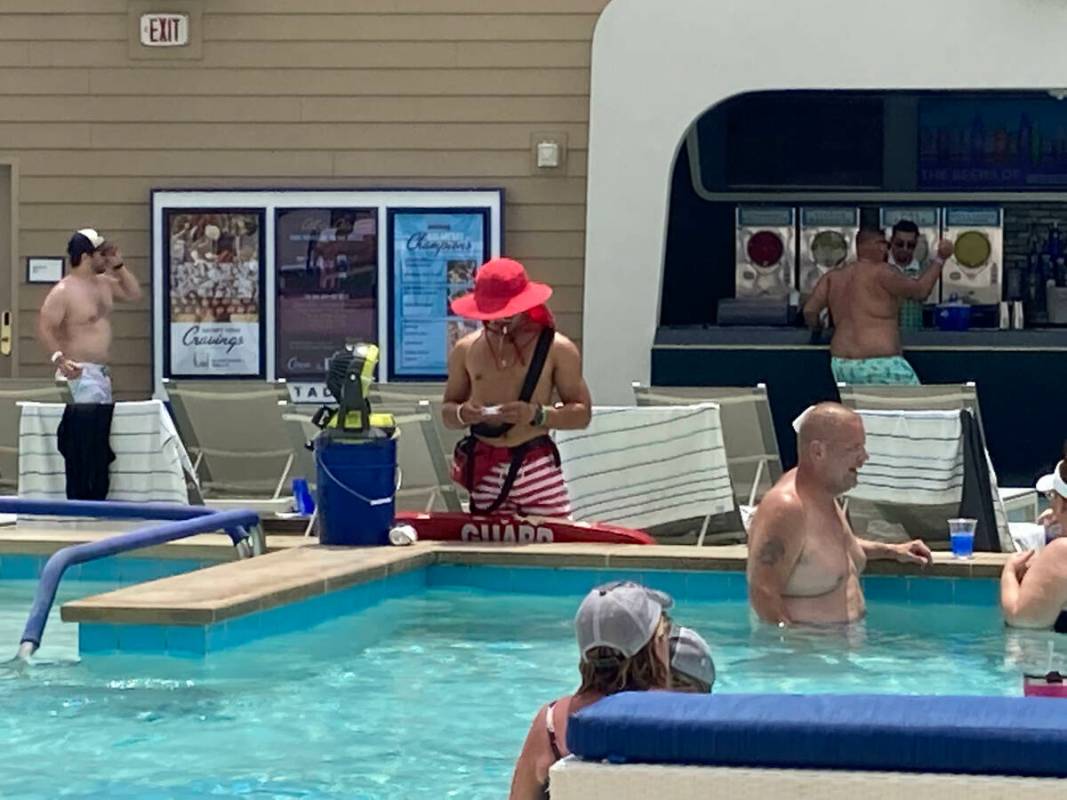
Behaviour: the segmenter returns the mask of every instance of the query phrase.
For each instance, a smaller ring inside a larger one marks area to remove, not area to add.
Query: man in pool
[[[857,260],[823,275],[805,304],[803,311],[806,323],[813,329],[820,327],[822,312],[828,308],[834,329],[831,345],[831,368],[836,382],[852,384],[919,384],[915,372],[902,355],[899,318],[901,301],[908,299],[923,302],[929,296],[941,274],[946,259],[953,254],[952,242],[941,241],[937,255],[916,279],[887,263],[887,244],[883,231],[864,229],[857,233]]]
[[[856,537],[837,500],[857,484],[859,470],[867,460],[864,429],[860,416],[838,403],[821,403],[802,414],[798,432],[798,466],[784,475],[758,505],[749,534],[747,572],[750,604],[761,620],[782,625],[851,623],[865,616],[865,602],[859,578],[868,560],[889,560],[924,565],[931,561],[930,549],[920,540],[897,544],[865,541]]]
[[[572,513],[556,447],[547,432],[551,429],[583,429],[591,422],[591,397],[582,375],[579,351],[573,342],[555,330],[553,317],[545,305],[553,290],[547,285],[529,281],[520,262],[498,257],[481,266],[476,273],[474,291],[452,300],[452,309],[457,315],[484,323],[482,328],[460,339],[449,354],[447,382],[441,414],[445,426],[454,429],[470,428],[470,434],[455,448],[452,478],[470,492],[471,512],[566,518]],[[556,395],[561,403],[551,405]]]

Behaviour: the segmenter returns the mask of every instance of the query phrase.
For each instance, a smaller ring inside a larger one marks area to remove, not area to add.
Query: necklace
[[[509,342],[515,350],[516,359],[524,365],[525,363],[522,353],[533,337],[526,337],[524,341],[520,344],[516,339],[514,335],[510,333],[502,335],[501,347],[499,352],[493,343],[491,335],[483,329],[483,334],[488,347],[493,357],[494,365],[499,369],[504,369],[508,367],[509,363],[505,353],[506,346]]]

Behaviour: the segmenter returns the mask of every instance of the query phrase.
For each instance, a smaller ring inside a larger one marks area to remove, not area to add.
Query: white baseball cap
[[[590,650],[600,647],[616,650],[627,658],[634,656],[653,638],[664,611],[673,607],[673,599],[667,594],[631,581],[618,581],[596,587],[585,597],[575,617],[575,627],[582,660],[586,660]]]
[[[699,634],[690,628],[674,626],[670,634],[671,669],[695,680],[707,684],[710,688],[714,683],[716,674],[709,644]]]
[[[106,242],[105,238],[94,229],[90,228],[86,228],[84,229],[79,229],[76,233],[81,235],[88,239],[94,249],[98,249]]]
[[[1059,461],[1052,473],[1042,476],[1037,482],[1035,487],[1038,492],[1042,494],[1047,494],[1053,491],[1065,499],[1067,499],[1067,483],[1061,477],[1061,471],[1064,461]]]

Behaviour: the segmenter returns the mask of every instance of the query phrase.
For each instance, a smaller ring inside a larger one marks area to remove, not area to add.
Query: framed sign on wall
[[[291,381],[321,381],[330,355],[342,348],[347,340],[375,341],[377,337],[378,211],[374,208],[287,208],[277,210],[275,218],[276,350],[276,376]]]
[[[238,377],[264,377],[266,373],[263,302],[263,211],[259,209],[169,209],[164,215],[164,232],[167,242],[163,261],[162,282],[166,290],[166,300],[163,304],[164,371],[167,377],[185,378]]]
[[[446,377],[448,353],[457,340],[478,327],[477,323],[454,316],[449,307],[451,299],[472,290],[475,270],[488,259],[489,215],[487,210],[474,208],[457,209],[392,209],[389,214],[390,261],[389,266],[391,327],[388,347],[393,354],[391,377],[435,381]]]

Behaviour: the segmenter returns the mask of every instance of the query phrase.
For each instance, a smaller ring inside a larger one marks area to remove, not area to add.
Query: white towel
[[[586,430],[554,432],[576,520],[618,524],[638,528],[731,512],[735,504],[727,463],[717,403],[686,406],[594,408],[590,426]]]
[[[108,501],[187,503],[188,499],[185,474],[193,475],[192,465],[167,411],[160,400],[116,403],[110,433],[110,444],[116,459],[111,463]],[[57,448],[57,431],[65,409],[64,404],[21,402],[19,437],[19,497],[52,501],[66,499],[65,461]]]
[[[887,411],[859,410],[866,433],[866,444],[869,460],[860,471],[858,484],[848,495],[853,498],[876,502],[901,503],[912,505],[939,505],[961,502],[965,468],[961,421],[958,411]]]

